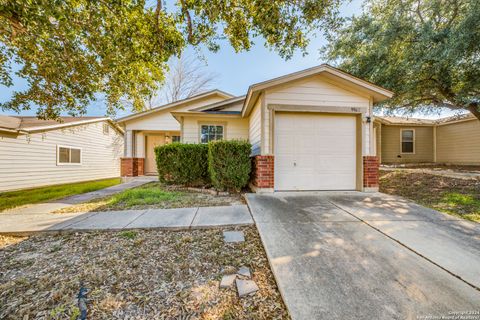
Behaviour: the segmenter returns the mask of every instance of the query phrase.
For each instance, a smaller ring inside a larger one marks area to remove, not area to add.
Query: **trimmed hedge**
[[[202,186],[210,184],[208,173],[208,145],[204,144],[194,144],[173,143],[155,147],[156,161],[160,181],[165,183],[192,186]]]
[[[250,177],[251,167],[251,161],[250,157],[251,151],[251,144],[245,141],[229,140],[231,141],[213,141],[208,144],[208,169],[213,186],[218,190],[225,190],[237,192],[247,185]]]

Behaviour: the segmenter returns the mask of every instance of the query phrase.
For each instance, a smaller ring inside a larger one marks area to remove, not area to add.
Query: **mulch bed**
[[[0,250],[0,319],[75,319],[79,312],[76,299],[81,283],[88,289],[88,319],[287,319],[288,315],[277,288],[257,232],[255,227],[236,227],[228,230],[243,230],[247,241],[239,244],[224,244],[222,229],[179,231],[139,231],[76,233],[57,235],[38,235],[12,243]],[[254,295],[238,299],[235,287],[219,290],[219,282],[222,275],[238,268],[243,264],[251,268],[253,279],[261,289]]]

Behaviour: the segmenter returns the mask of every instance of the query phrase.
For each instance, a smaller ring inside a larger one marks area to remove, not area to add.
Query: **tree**
[[[434,111],[441,107],[457,110],[468,110],[480,120],[480,1],[476,0],[368,0],[361,15],[348,20],[343,27],[329,35],[330,42],[325,49],[326,56],[329,60],[338,62],[341,68],[357,76],[370,80],[395,92],[395,97],[384,104],[387,108],[407,111]]]
[[[65,111],[73,115],[85,113],[86,107],[98,95],[105,96],[109,113],[122,108],[122,101],[132,101],[135,110],[142,110],[145,102],[164,80],[168,60],[173,56],[179,56],[187,45],[197,46],[202,44],[215,51],[219,49],[219,40],[226,38],[236,51],[247,50],[251,47],[253,38],[259,36],[264,38],[267,46],[275,50],[284,58],[289,58],[297,48],[305,52],[310,32],[335,22],[336,11],[339,0],[303,0],[299,1],[279,0],[262,1],[258,0],[178,0],[168,11],[162,0],[157,0],[155,6],[148,6],[145,0],[31,0],[0,0],[0,85],[13,86],[12,74],[28,80],[29,89],[15,92],[10,100],[0,105],[2,109],[21,111],[37,104],[39,118],[56,118]]]
[[[170,67],[164,83],[163,83],[159,92],[158,92],[149,99],[149,106],[152,107],[160,104],[164,102],[169,103],[190,97],[209,90],[215,79],[216,75],[207,71],[204,64],[200,63],[200,61],[189,56],[182,55],[180,58],[176,58],[170,63]]]

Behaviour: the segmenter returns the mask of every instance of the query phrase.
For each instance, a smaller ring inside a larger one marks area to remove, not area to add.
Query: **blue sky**
[[[216,75],[216,81],[211,86],[236,95],[241,95],[245,94],[249,85],[286,74],[308,68],[323,63],[320,57],[319,49],[327,42],[321,37],[316,38],[312,38],[308,50],[308,55],[304,56],[298,51],[291,59],[286,61],[281,58],[274,52],[264,47],[262,39],[257,39],[256,44],[251,50],[247,52],[235,53],[226,41],[221,44],[221,49],[216,53],[209,52],[208,50],[200,49],[201,54],[206,58],[206,71]],[[27,87],[26,81],[19,79],[15,79],[15,86],[8,88],[0,86],[0,101],[5,101],[9,99],[13,91]],[[361,11],[362,0],[354,0],[340,8],[342,16],[350,16]],[[104,101],[100,100],[92,102],[87,111],[87,115],[94,116],[100,116],[105,114],[105,106]],[[35,115],[35,109],[22,112],[22,115]],[[118,112],[117,117],[120,117],[130,113],[130,110],[122,112]],[[193,55],[195,51],[191,48],[187,48],[186,55]],[[16,114],[8,111],[1,113],[6,114]],[[448,111],[441,115],[449,115]]]

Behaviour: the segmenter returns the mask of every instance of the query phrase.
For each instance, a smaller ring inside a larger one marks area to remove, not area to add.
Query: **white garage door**
[[[347,116],[306,113],[301,114],[283,113],[275,113],[275,159],[274,172],[275,190],[354,190],[356,186],[356,116]]]

